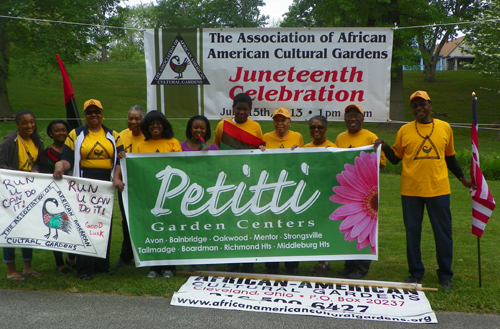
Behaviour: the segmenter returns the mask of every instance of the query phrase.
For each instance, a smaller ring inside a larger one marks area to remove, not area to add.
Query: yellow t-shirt
[[[245,131],[259,138],[259,139],[263,139],[262,131],[260,125],[256,122],[248,118],[244,124],[238,124],[234,122],[233,117],[225,120]],[[221,141],[223,132],[223,124],[224,120],[218,123],[214,136],[214,143],[220,148]]]
[[[274,131],[264,134],[263,139],[266,143],[266,148],[272,149],[283,148],[290,148],[294,145],[301,147],[305,146],[304,145],[303,139],[301,134],[297,132],[292,131],[288,131],[288,133],[285,137],[279,138]]]
[[[113,144],[106,137],[106,131],[102,128],[98,133],[92,133],[91,131],[86,135],[80,148],[80,150],[75,150],[75,143],[77,139],[77,135],[75,130],[73,130],[68,134],[68,138],[66,138],[65,145],[75,152],[80,151],[80,168],[111,169],[113,168],[114,154]],[[117,149],[122,147],[121,139],[116,131],[112,131],[112,134],[115,140],[116,147]]]
[[[304,145],[304,147],[337,147],[337,145],[335,143],[331,142],[328,140],[325,141],[325,142],[320,145],[315,145],[313,141],[309,143]]]
[[[448,176],[448,169],[445,160],[445,156],[451,156],[455,154],[453,136],[452,130],[448,123],[434,118],[434,131],[432,123],[426,124],[417,123],[418,133],[415,127],[415,120],[401,127],[396,136],[395,144],[392,148],[396,156],[402,159],[403,163],[401,177],[401,195],[409,196],[428,197],[434,197],[449,194],[451,193]],[[418,135],[425,136],[432,134],[427,140]]]
[[[361,129],[360,131],[355,134],[351,134],[347,131],[340,133],[337,137],[335,143],[339,148],[348,148],[359,147],[364,146],[371,145],[379,138],[373,133],[365,129]],[[386,163],[385,155],[383,151],[381,151],[380,164],[385,167]]]
[[[137,146],[140,142],[144,141],[144,135],[135,136],[133,135],[131,130],[127,128],[119,133],[121,139],[124,147],[125,152],[130,153],[136,153],[137,151]]]
[[[35,144],[33,140],[25,141],[18,135],[17,141],[18,145],[18,155],[19,165],[18,167],[20,171],[31,171],[34,164],[38,156],[38,149]]]
[[[162,139],[158,140],[148,139],[150,140],[140,142],[137,147],[137,153],[152,153],[175,152],[182,152],[181,146],[178,140],[174,138],[170,139]]]

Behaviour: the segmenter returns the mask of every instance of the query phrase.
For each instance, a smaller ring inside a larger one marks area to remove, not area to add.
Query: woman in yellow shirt
[[[17,131],[6,135],[0,145],[0,168],[5,169],[25,171],[30,172],[37,159],[44,149],[43,142],[37,132],[34,114],[28,110],[22,110],[16,113],[15,119]],[[7,278],[13,280],[26,280],[16,269],[15,264],[15,248],[3,248],[4,262],[7,267]],[[35,277],[42,275],[31,268],[32,248],[22,248],[23,270],[23,274]]]
[[[305,147],[337,147],[336,144],[326,139],[327,121],[325,117],[320,115],[309,118],[309,128],[310,134],[313,139],[313,141],[303,146]]]
[[[151,153],[174,152],[181,152],[182,150],[179,141],[173,137],[174,133],[170,124],[163,114],[158,111],[150,111],[141,123],[141,129],[145,137],[144,141],[138,144],[137,149],[137,153]],[[167,266],[152,266],[147,276],[149,278],[155,278],[160,274],[166,278],[170,278],[174,276],[175,269],[175,265],[169,265]]]
[[[274,111],[272,118],[275,129],[275,131],[269,132],[264,135],[263,139],[266,143],[266,148],[272,149],[281,148],[291,148],[294,146],[303,147],[304,145],[303,139],[300,133],[289,130],[291,123],[291,116],[288,109],[284,108],[279,108]]]

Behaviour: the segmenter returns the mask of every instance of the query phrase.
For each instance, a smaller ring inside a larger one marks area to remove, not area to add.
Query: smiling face
[[[127,123],[128,127],[132,132],[133,136],[138,136],[142,134],[140,127],[140,124],[143,118],[142,112],[139,110],[131,110],[128,114],[127,119]]]
[[[29,140],[34,132],[35,130],[35,120],[32,114],[23,114],[16,123],[19,135],[25,140]]]
[[[348,133],[352,134],[356,134],[358,132],[362,129],[362,124],[364,121],[364,117],[357,109],[353,108],[350,108],[345,114],[344,118],[344,122],[345,122],[347,127]]]
[[[412,112],[415,117],[417,122],[422,123],[430,123],[432,120],[431,116],[432,104],[428,101],[424,100],[423,98],[417,97],[412,100],[411,105]]]
[[[275,115],[273,118],[273,123],[275,128],[275,132],[277,136],[281,137],[286,136],[286,135],[291,124],[291,120],[282,115]]]
[[[159,140],[162,139],[163,127],[163,125],[161,121],[154,121],[150,124],[149,129],[149,131],[151,135],[151,139],[155,140]]]
[[[250,113],[251,109],[251,108],[248,103],[239,102],[234,106],[232,107],[234,114],[234,119],[236,123],[241,124],[246,122]]]
[[[325,138],[326,131],[326,127],[322,121],[315,119],[313,119],[309,124],[310,131],[310,135],[314,140],[316,143],[314,144],[320,144],[324,142]]]
[[[85,120],[89,127],[93,128],[97,128],[101,126],[103,118],[103,110],[98,107],[94,105],[91,105],[86,108],[84,112],[85,114]]]
[[[199,140],[201,136],[201,138],[205,139],[207,128],[206,124],[204,120],[194,120],[191,128],[191,132],[193,137],[193,139]]]
[[[52,132],[51,130],[52,138],[55,143],[63,144],[65,141],[67,137],[68,133],[67,129],[65,125],[61,123],[57,123],[52,126]]]

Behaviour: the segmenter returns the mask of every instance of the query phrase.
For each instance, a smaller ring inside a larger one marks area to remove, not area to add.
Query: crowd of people
[[[326,139],[327,119],[322,116],[313,116],[308,122],[311,141],[305,145],[302,134],[290,130],[291,116],[287,108],[277,108],[271,117],[276,130],[263,134],[259,124],[249,118],[252,107],[252,99],[245,92],[235,96],[232,108],[235,116],[222,121],[217,125],[214,135],[214,142],[209,141],[212,136],[209,119],[201,115],[194,116],[188,121],[185,134],[186,140],[181,143],[175,138],[172,127],[162,112],[152,110],[146,114],[140,106],[132,106],[127,115],[127,128],[118,133],[103,125],[104,109],[100,101],[93,99],[86,101],[83,108],[85,125],[70,131],[67,123],[62,120],[54,120],[47,126],[47,134],[54,142],[44,150],[43,142],[38,134],[35,116],[30,110],[20,110],[15,117],[17,131],[5,136],[0,146],[0,168],[53,174],[54,179],[59,180],[64,174],[101,180],[111,181],[119,193],[118,197],[122,216],[123,241],[120,256],[114,267],[118,268],[133,261],[133,252],[121,193],[124,187],[119,160],[126,157],[126,153],[183,152],[229,149],[245,149],[258,148],[263,151],[277,148],[293,150],[298,147],[331,147],[348,148],[372,145],[382,147],[380,163],[382,169],[386,164],[386,157],[393,165],[403,160],[403,169],[401,177],[401,196],[407,243],[407,256],[410,275],[406,282],[419,283],[425,273],[421,258],[420,243],[424,208],[427,209],[435,237],[438,266],[437,274],[443,289],[450,289],[453,273],[451,269],[453,247],[448,174],[449,169],[467,188],[471,188],[471,181],[465,177],[454,155],[453,133],[448,123],[431,117],[432,102],[426,91],[417,91],[410,96],[410,104],[415,120],[401,127],[396,136],[396,143],[391,147],[373,133],[363,128],[364,116],[362,108],[356,104],[349,104],[344,111],[344,120],[347,130],[339,134],[334,143]],[[61,252],[54,251],[56,270],[66,275],[74,267],[80,279],[85,281],[92,280],[95,273],[114,274],[110,266],[108,241],[107,259],[88,256],[68,254],[64,260]],[[13,280],[25,280],[25,276],[38,277],[42,275],[31,267],[32,249],[22,248],[23,272],[19,274],[15,265],[15,253],[13,248],[3,248],[3,255],[7,270],[7,278]],[[371,260],[346,260],[343,269],[338,271],[338,275],[352,279],[363,279],[368,273]],[[147,276],[152,279],[161,276],[168,278],[175,276],[175,266],[152,266]],[[254,273],[253,263],[231,263],[224,270],[232,272],[240,270],[247,273]],[[316,276],[327,276],[330,266],[329,261],[320,261],[309,271]],[[298,262],[286,262],[284,266],[289,275],[298,275]],[[267,262],[265,266],[269,274],[278,274],[278,262]],[[197,265],[189,265],[184,271],[191,272],[197,271]],[[214,264],[206,264],[207,271],[215,271]],[[99,152],[94,152],[96,144],[100,147]]]

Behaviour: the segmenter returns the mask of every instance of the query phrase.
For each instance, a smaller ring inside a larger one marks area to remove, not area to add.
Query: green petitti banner
[[[122,169],[126,186],[123,195],[137,266],[249,262],[363,259],[378,260],[378,178],[379,152],[369,146],[355,149],[323,148],[301,148],[294,150],[252,150],[135,154],[129,154],[122,160]]]

